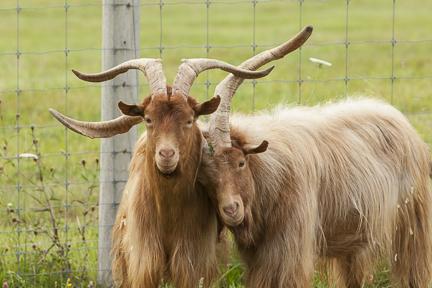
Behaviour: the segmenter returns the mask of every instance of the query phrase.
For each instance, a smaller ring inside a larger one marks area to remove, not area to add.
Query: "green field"
[[[79,81],[69,70],[74,68],[87,72],[99,71],[101,60],[101,0],[20,0],[17,14],[17,0],[1,0],[0,5],[0,227],[0,281],[7,281],[10,287],[89,287],[96,281],[97,265],[98,154],[99,142],[68,133],[48,113],[49,106],[79,119],[96,120],[100,117],[100,86]],[[432,37],[430,33],[432,2],[424,0],[396,1],[393,11],[393,1],[356,0],[348,1],[324,0],[212,1],[208,9],[203,0],[166,0],[161,11],[159,1],[141,0],[141,57],[163,57],[167,79],[172,82],[181,58],[204,57],[218,58],[236,64],[258,52],[287,40],[305,25],[314,25],[314,33],[303,49],[275,63],[277,68],[265,79],[258,80],[255,86],[248,80],[239,90],[234,101],[234,111],[250,112],[270,108],[278,104],[295,105],[312,105],[359,95],[381,98],[392,103],[407,115],[425,141],[432,145],[432,72],[431,65]],[[210,97],[216,84],[224,77],[225,73],[213,71],[201,75],[190,93],[201,100]],[[220,281],[220,287],[241,287],[242,265],[234,254]],[[387,269],[385,265],[376,275],[373,287],[390,287],[387,280]],[[332,67],[320,67],[309,61],[310,56],[332,62]],[[28,158],[17,159],[16,154],[31,153],[40,156],[38,161]],[[140,93],[144,96],[148,92],[147,85],[141,76]],[[326,287],[317,274],[315,287]],[[70,6],[65,14],[64,2]]]

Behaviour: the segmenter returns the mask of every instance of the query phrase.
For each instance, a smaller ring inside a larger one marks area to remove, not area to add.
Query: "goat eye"
[[[152,124],[152,120],[149,118],[145,118],[145,121],[147,125],[151,125]]]
[[[189,128],[192,127],[193,121],[194,120],[189,120],[186,122],[186,126]]]
[[[245,160],[244,162],[243,160],[239,162],[239,168],[241,168],[245,166]]]

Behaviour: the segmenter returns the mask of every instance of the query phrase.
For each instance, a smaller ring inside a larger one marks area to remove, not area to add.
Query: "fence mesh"
[[[58,287],[70,284],[81,288],[95,285],[97,266],[99,141],[85,139],[66,130],[49,116],[48,108],[52,107],[78,119],[95,120],[100,118],[100,86],[79,81],[70,73],[70,67],[84,71],[99,71],[101,60],[101,1],[79,0],[5,0],[0,2],[0,102],[0,280],[7,281],[11,287]],[[226,0],[154,1],[140,0],[141,57],[162,57],[168,78],[172,80],[181,58],[203,57],[218,58],[236,64],[251,56],[286,40],[305,25],[312,24],[315,28],[313,36],[303,48],[277,63],[277,67],[269,78],[245,82],[239,90],[233,105],[235,111],[248,112],[270,108],[279,103],[313,105],[355,95],[366,95],[384,99],[403,111],[428,143],[432,143],[430,128],[432,124],[432,73],[429,65],[432,42],[429,29],[432,24],[428,11],[432,11],[432,2],[419,0],[401,1],[348,0],[344,1],[305,0]],[[211,97],[214,89],[225,74],[213,71],[204,73],[197,81],[191,93],[200,100]],[[147,84],[140,81],[140,96],[147,93]],[[128,1],[117,0],[114,5],[128,5]],[[329,62],[331,66],[321,61],[311,60],[311,56]]]

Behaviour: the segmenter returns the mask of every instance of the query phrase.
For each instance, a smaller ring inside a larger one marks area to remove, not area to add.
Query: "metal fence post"
[[[99,208],[98,284],[108,287],[112,285],[110,249],[111,249],[111,232],[120,198],[128,176],[128,167],[131,157],[131,151],[136,140],[137,132],[133,127],[129,133],[116,136],[110,139],[102,139],[100,153],[100,185]],[[103,0],[103,25],[102,29],[103,35],[103,43],[102,70],[108,69],[127,60],[139,57],[139,18],[140,0]],[[112,80],[103,84],[101,98],[102,120],[110,120],[120,115],[117,106],[118,100],[123,100],[127,103],[135,103],[137,99],[138,85],[136,69],[123,74]]]

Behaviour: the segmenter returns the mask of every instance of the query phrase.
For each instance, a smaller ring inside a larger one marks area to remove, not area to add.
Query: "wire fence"
[[[70,68],[91,72],[100,70],[102,8],[107,2],[84,0],[8,0],[0,2],[0,62],[2,69],[0,81],[0,279],[12,287],[61,287],[70,284],[77,287],[92,287],[96,285],[98,224],[99,152],[98,141],[85,139],[66,130],[49,116],[47,108],[52,107],[79,119],[100,119],[100,85],[83,83],[71,76]],[[275,72],[266,79],[246,81],[234,99],[234,111],[248,112],[270,108],[278,103],[312,105],[359,94],[382,98],[401,109],[409,118],[428,143],[432,143],[432,135],[429,131],[432,124],[432,73],[430,67],[431,36],[428,30],[432,23],[428,14],[432,7],[427,1],[395,1],[352,0],[338,1],[312,0],[230,0],[150,1],[142,0],[139,6],[141,17],[141,34],[139,54],[143,57],[161,57],[169,79],[173,78],[181,58],[204,57],[217,58],[236,64],[265,49],[285,41],[305,25],[312,24],[315,28],[313,36],[303,48],[278,63]],[[225,75],[220,72],[207,72],[197,80],[191,94],[202,100],[211,97],[215,86]],[[140,96],[147,94],[147,84],[142,81],[137,87]],[[129,1],[119,0],[108,5],[131,5]],[[315,60],[310,57],[325,60],[331,64]]]

